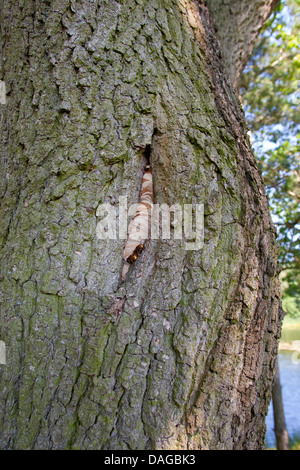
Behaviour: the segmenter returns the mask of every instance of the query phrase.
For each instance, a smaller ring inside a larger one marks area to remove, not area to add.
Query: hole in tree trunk
[[[151,157],[151,145],[146,145],[144,152],[145,164],[145,166],[149,166],[151,165],[150,161]]]

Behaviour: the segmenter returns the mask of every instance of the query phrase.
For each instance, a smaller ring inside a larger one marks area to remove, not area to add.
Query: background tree
[[[253,143],[266,186],[274,222],[278,231],[278,237],[281,247],[280,258],[282,273],[284,300],[284,307],[290,315],[298,315],[300,310],[300,295],[299,291],[300,277],[300,191],[299,98],[300,64],[300,4],[299,0],[282,0],[265,25],[259,40],[255,46],[252,57],[240,81],[242,97],[251,130]]]
[[[255,38],[276,1],[233,1],[230,10],[227,2],[208,2],[222,49],[236,58],[229,68],[226,54],[223,63],[209,11],[204,3],[187,0],[66,1],[1,0],[1,78],[6,83],[7,105],[1,108],[1,247],[1,338],[7,345],[7,366],[1,366],[1,447],[7,449],[258,449],[264,445],[265,419],[269,403],[280,332],[279,285],[276,277],[277,245],[261,178],[247,138],[247,128],[233,84],[238,78],[240,67],[251,51]],[[122,284],[124,240],[97,240],[97,206],[106,201],[118,208],[118,196],[127,194],[129,205],[138,200],[144,167],[151,161],[155,203],[203,203],[205,208],[205,242],[201,251],[187,252],[178,240],[150,240]],[[223,37],[231,39],[225,48]]]
[[[284,407],[282,397],[280,378],[279,368],[277,363],[276,370],[272,392],[272,402],[274,417],[274,429],[276,438],[276,442],[277,450],[289,450],[289,436],[287,431],[284,411]]]

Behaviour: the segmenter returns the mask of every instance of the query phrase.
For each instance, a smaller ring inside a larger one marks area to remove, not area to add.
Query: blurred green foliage
[[[283,304],[288,313],[292,316],[300,315],[300,152],[300,121],[299,98],[300,72],[300,0],[282,0],[265,25],[258,41],[253,51],[253,55],[242,76],[240,90],[242,100],[250,127],[253,146],[256,153],[265,183],[273,220],[277,228],[279,241],[281,246],[280,261],[282,270]]]
[[[283,309],[287,312],[290,317],[295,318],[300,318],[300,295],[299,291],[300,281],[300,270],[295,270],[289,269],[281,272],[281,282],[283,293],[283,297],[282,301],[283,303]]]

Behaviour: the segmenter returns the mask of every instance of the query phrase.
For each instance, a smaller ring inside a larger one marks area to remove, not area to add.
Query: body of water
[[[296,353],[286,350],[281,350],[279,354],[279,368],[282,391],[284,409],[287,428],[290,437],[300,437],[300,352]],[[272,403],[271,402],[266,420],[267,430],[266,437],[267,447],[276,448],[276,440],[274,430],[274,423]],[[296,328],[283,329],[282,338],[282,344],[292,343],[292,341],[300,341],[300,329],[299,326]]]

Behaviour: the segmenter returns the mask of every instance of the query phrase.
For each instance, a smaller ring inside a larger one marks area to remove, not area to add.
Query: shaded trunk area
[[[7,365],[1,365],[1,447],[5,449],[260,449],[264,446],[265,426],[280,332],[279,289],[276,271],[278,249],[261,178],[248,139],[243,113],[220,58],[220,51],[207,7],[202,2],[164,0],[110,1],[7,1],[1,3],[2,80],[6,83],[7,105],[1,107],[1,148],[0,189],[3,202],[1,208],[1,338],[6,344]],[[187,250],[180,239],[150,239],[122,282],[124,239],[97,239],[98,205],[110,203],[119,217],[119,196],[128,196],[128,205],[138,202],[146,159],[152,167],[154,204],[204,204],[204,246],[198,250]]]
[[[239,82],[241,74],[249,59],[254,45],[261,29],[273,10],[278,4],[280,0],[251,1],[245,0],[205,0],[210,9],[213,16],[213,22],[215,26],[217,37],[220,43],[224,64],[230,81],[238,91],[239,88]]]

